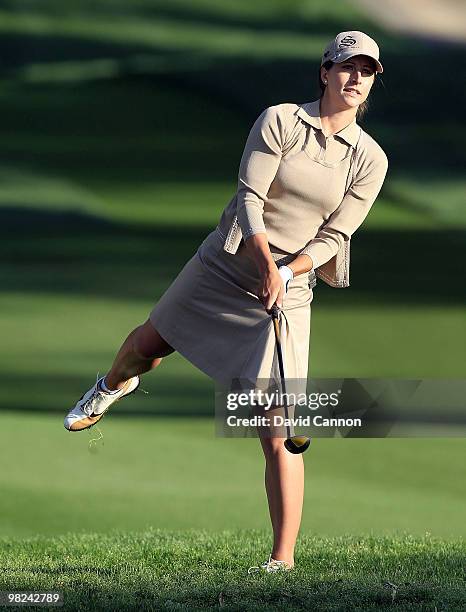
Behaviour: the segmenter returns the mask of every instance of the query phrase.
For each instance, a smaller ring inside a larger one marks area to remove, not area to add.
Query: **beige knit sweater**
[[[334,135],[326,137],[322,131],[318,100],[304,104],[284,103],[265,109],[255,122],[249,134],[240,163],[237,192],[223,212],[218,228],[226,236],[236,213],[243,238],[262,232],[267,234],[269,244],[287,253],[310,255],[316,268],[330,260],[337,252],[345,239],[349,238],[364,221],[382,186],[388,167],[387,158],[382,148],[366,133],[363,148],[353,169],[354,153],[360,133],[360,128],[355,121]],[[354,177],[352,187],[347,189]]]

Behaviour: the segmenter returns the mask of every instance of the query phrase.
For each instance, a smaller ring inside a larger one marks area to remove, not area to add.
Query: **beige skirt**
[[[259,276],[256,265],[242,242],[235,255],[223,251],[224,238],[217,228],[207,236],[194,256],[190,259],[150,313],[150,321],[162,337],[177,351],[214,380],[228,386],[233,379],[278,379],[279,371],[273,322],[257,295]],[[313,296],[314,272],[307,272],[295,277],[289,284],[289,290],[284,297],[280,323],[281,341],[286,378],[307,379],[310,326],[310,306]],[[286,264],[295,256],[272,249],[272,255],[277,264]]]

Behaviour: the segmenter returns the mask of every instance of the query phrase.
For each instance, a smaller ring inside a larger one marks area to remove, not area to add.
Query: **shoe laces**
[[[268,573],[286,570],[291,569],[288,563],[281,560],[277,560],[273,559],[270,554],[270,558],[259,566],[253,566],[248,569],[248,575],[263,570]]]
[[[99,380],[99,372],[97,376],[95,388],[91,396],[86,401],[81,408],[86,415],[91,416],[93,413],[95,405],[98,399],[104,397],[105,393],[104,391],[100,389]]]

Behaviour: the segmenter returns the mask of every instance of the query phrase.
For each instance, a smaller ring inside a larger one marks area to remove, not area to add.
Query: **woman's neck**
[[[356,116],[357,111],[357,107],[337,108],[328,97],[325,92],[323,96],[320,100],[320,113],[321,123],[323,131],[326,136],[333,135],[352,123]]]

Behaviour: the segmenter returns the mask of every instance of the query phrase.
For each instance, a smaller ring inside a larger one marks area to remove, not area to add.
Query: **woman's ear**
[[[320,73],[322,82],[326,85],[327,83],[327,73],[328,71],[323,67],[321,67],[321,69]]]

